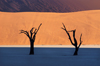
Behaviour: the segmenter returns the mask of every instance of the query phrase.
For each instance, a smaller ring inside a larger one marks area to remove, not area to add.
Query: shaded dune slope
[[[87,10],[95,10],[100,9],[100,0],[0,0],[0,11],[9,12],[24,12],[28,11],[39,12],[73,12]]]
[[[76,29],[76,37],[79,43],[79,39],[82,32],[83,37],[82,35],[82,38],[83,44],[100,44],[100,24],[99,26],[100,22],[100,10],[94,10],[90,11],[84,11],[68,13],[55,13],[33,12],[26,12],[14,13],[0,12],[0,45],[29,45],[29,40],[26,35],[22,34],[19,34],[21,29],[29,31],[32,27],[38,27],[41,22],[43,24],[40,29],[38,33],[37,34],[36,38],[35,45],[62,45],[60,44],[66,45],[71,44],[69,40],[67,35],[64,30],[61,29],[62,25],[62,21],[66,26],[67,30],[71,30]],[[70,33],[71,35],[72,37],[72,33]]]

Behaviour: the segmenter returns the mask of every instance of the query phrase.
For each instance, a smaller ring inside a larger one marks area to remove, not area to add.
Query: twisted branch
[[[33,33],[34,33],[33,37],[32,37],[34,41],[35,36],[40,28],[40,26],[43,24],[41,23],[38,28],[39,29],[35,29]]]
[[[34,27],[30,30],[31,37],[32,39],[33,31]]]
[[[21,32],[19,33],[24,33],[26,35],[30,38],[29,33],[27,31],[21,30],[20,29]]]
[[[40,28],[40,26],[43,24],[41,23],[38,28],[39,29],[35,29],[38,30],[34,33],[37,33]]]
[[[78,47],[79,48],[83,41],[81,41],[82,33],[80,36],[80,43]]]
[[[64,30],[65,30],[69,37],[69,39],[72,44],[72,45],[76,46],[75,45],[72,41],[70,35],[66,29],[65,25],[64,24],[63,22],[62,25],[63,23],[63,27],[60,27]],[[73,31],[68,31],[70,32],[74,31],[72,30]]]

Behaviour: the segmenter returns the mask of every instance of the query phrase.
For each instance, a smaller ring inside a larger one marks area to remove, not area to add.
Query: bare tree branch
[[[73,36],[75,47],[77,47],[77,41],[75,37],[75,34],[76,30],[77,29],[73,30]]]
[[[65,23],[62,23],[64,28],[66,29],[65,25],[63,24]]]
[[[65,28],[61,27],[61,29],[66,30]]]
[[[38,28],[37,30],[36,27],[33,33],[34,35],[31,37],[34,41],[35,36],[40,28],[40,26],[43,24],[41,23]]]
[[[61,23],[63,24],[63,28],[62,26],[61,29],[66,30],[66,28],[64,24],[65,23]]]
[[[27,31],[21,30],[20,29],[21,32],[19,33],[23,33],[26,34],[30,39],[29,33]]]
[[[68,36],[71,43],[71,44],[75,46],[75,45],[72,41],[70,35],[66,29],[65,25],[64,24],[63,22],[62,25],[63,23],[63,28],[61,29],[65,30]]]
[[[36,32],[37,33],[40,28],[40,26],[43,24],[41,23],[38,28]]]
[[[32,33],[34,28],[34,26],[30,31],[30,33]]]
[[[83,41],[81,41],[82,33],[80,36],[80,43],[78,47],[79,48]]]
[[[31,37],[32,39],[33,31],[34,27],[30,30]]]
[[[37,31],[37,29],[35,29],[33,33],[35,34]]]
[[[69,31],[67,32],[72,32],[76,30],[77,29]]]

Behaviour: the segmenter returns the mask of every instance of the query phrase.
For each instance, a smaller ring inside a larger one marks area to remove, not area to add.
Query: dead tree
[[[34,56],[34,46],[35,38],[37,33],[40,28],[40,26],[43,24],[41,23],[38,28],[39,29],[37,29],[33,27],[30,31],[30,35],[28,31],[20,30],[21,32],[19,33],[25,33],[23,34],[27,35],[28,39],[29,37],[30,43],[30,53],[28,54],[32,55],[33,54]]]
[[[82,35],[81,33],[80,38],[80,42],[78,46],[77,41],[75,37],[75,32],[76,30],[67,31],[65,26],[62,22],[63,26],[62,29],[66,31],[67,34],[72,45],[75,46],[75,50],[74,55],[78,55],[78,51],[80,46],[82,43],[81,39]],[[69,32],[73,32],[73,36],[74,42],[73,42],[69,33]]]

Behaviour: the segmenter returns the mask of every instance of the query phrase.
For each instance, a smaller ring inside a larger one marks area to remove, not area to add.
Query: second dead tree
[[[78,46],[77,41],[75,37],[75,32],[76,30],[67,31],[65,26],[62,22],[63,26],[63,28],[62,29],[66,31],[67,34],[72,45],[75,46],[75,50],[74,55],[78,55],[78,51],[80,46],[82,43],[81,39],[82,35],[81,33],[80,38],[80,42]],[[72,40],[70,36],[69,32],[73,32],[73,36],[74,42],[72,42]]]
[[[30,31],[30,35],[28,31],[20,30],[21,32],[19,33],[25,33],[23,34],[27,35],[28,39],[29,37],[30,43],[30,53],[28,54],[33,55],[34,55],[34,44],[36,36],[37,33],[40,28],[40,26],[43,24],[41,23],[38,28],[39,29],[37,29],[33,27]],[[34,31],[33,32],[33,30],[34,30]]]

